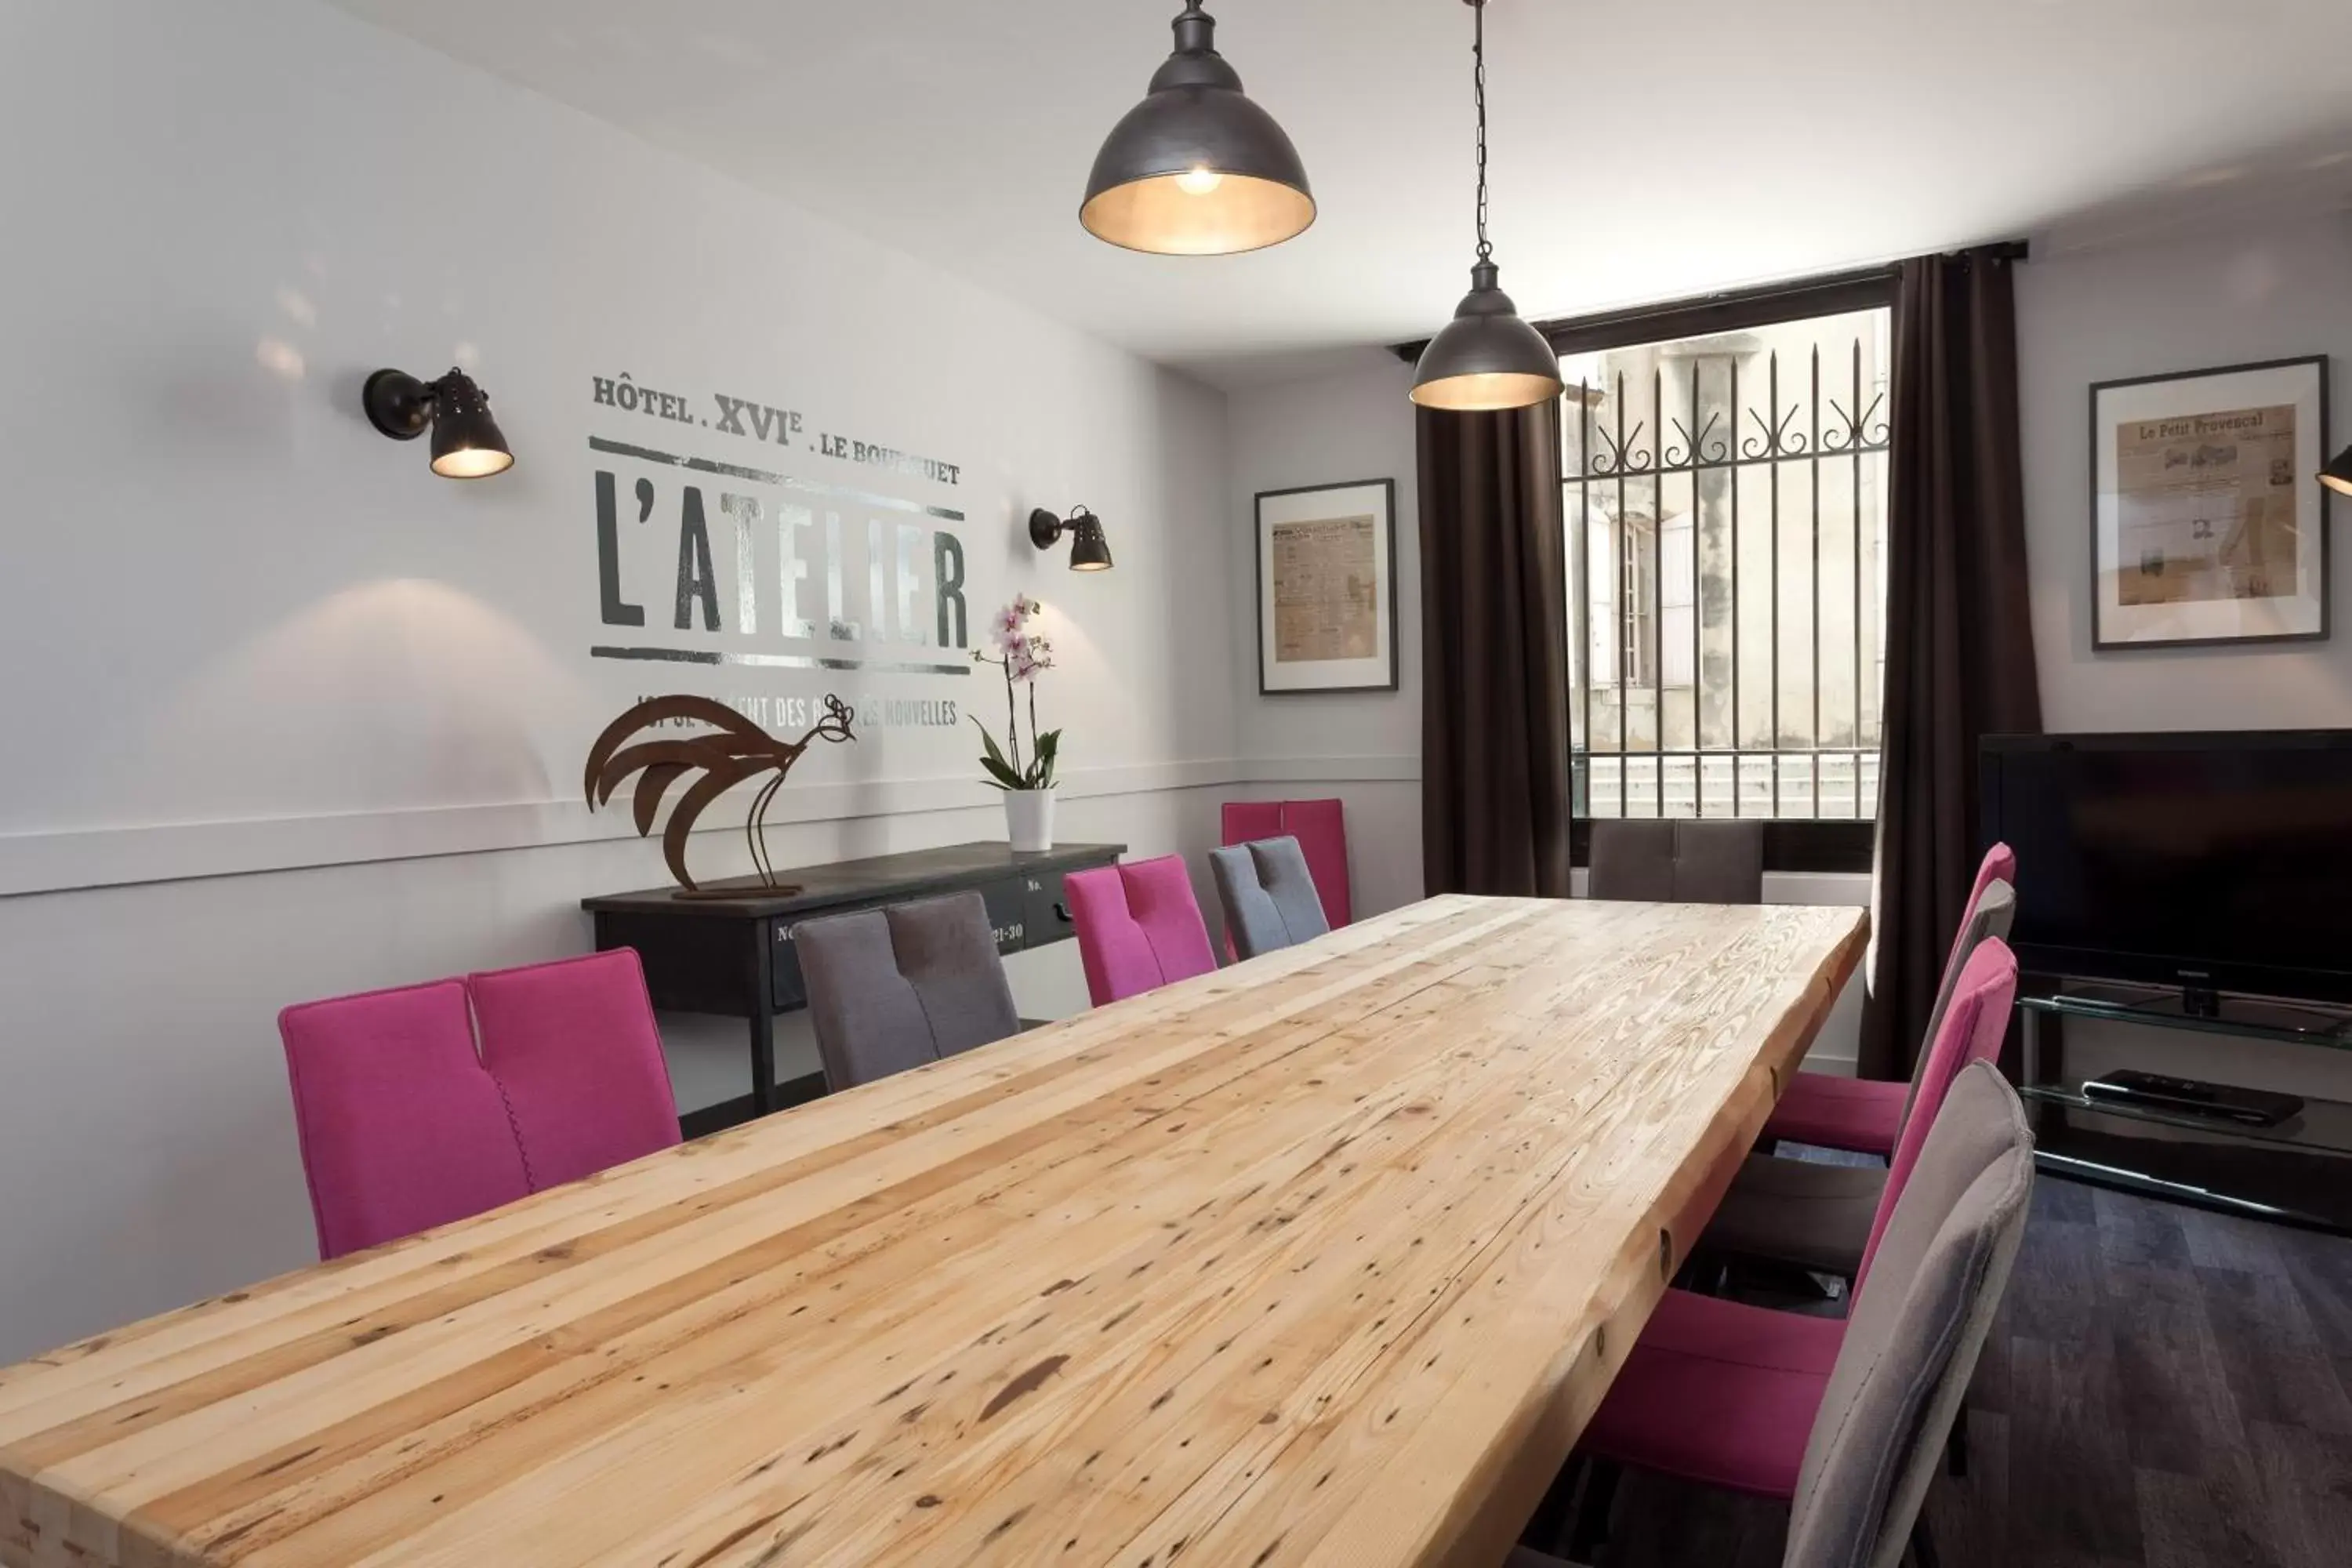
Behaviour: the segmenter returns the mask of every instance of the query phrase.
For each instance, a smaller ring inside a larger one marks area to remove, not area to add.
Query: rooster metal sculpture
[[[635,824],[641,837],[649,836],[663,797],[671,784],[692,772],[702,774],[677,802],[662,837],[666,862],[677,883],[689,895],[710,898],[778,895],[794,890],[779,886],[764,842],[764,813],[792,767],[817,738],[835,743],[854,742],[851,712],[838,697],[828,694],[824,699],[825,715],[796,742],[779,741],[731,708],[708,698],[682,694],[649,699],[623,712],[597,739],[589,752],[583,783],[591,809],[606,804],[630,774],[642,773],[633,796]],[[688,874],[685,858],[688,838],[700,813],[730,788],[772,770],[774,775],[758,792],[746,819],[745,834],[758,878],[757,886],[702,889]],[[622,744],[640,730],[682,720],[713,726],[717,732]]]

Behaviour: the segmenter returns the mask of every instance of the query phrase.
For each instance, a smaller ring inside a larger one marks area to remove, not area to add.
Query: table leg
[[[752,1095],[755,1115],[765,1116],[777,1110],[776,1100],[773,1017],[765,1006],[754,1006],[750,1022],[750,1036]]]
[[[762,921],[746,926],[751,944],[749,955],[749,1016],[752,1101],[754,1117],[765,1117],[778,1109],[775,1077],[773,1009],[775,992],[775,943],[772,936],[772,922]]]

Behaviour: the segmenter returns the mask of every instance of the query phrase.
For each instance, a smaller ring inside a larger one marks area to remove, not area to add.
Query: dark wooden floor
[[[1942,1568],[2346,1568],[2352,1563],[2352,1242],[2116,1193],[2045,1176],[2037,1181],[2032,1216],[2001,1315],[1988,1342],[1970,1398],[1971,1468],[1968,1479],[1937,1479],[1927,1507]],[[1780,1563],[1786,1514],[1780,1508],[1628,1474],[1595,1568],[1768,1568]]]

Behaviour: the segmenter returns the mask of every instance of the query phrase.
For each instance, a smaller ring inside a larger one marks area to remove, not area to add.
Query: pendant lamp
[[[2324,485],[2339,493],[2352,496],[2352,447],[2347,447],[2323,468],[2317,477]]]
[[[1472,287],[1450,322],[1433,338],[1421,355],[1411,399],[1421,405],[1457,411],[1503,410],[1537,405],[1559,395],[1562,389],[1557,354],[1544,337],[1517,315],[1512,300],[1500,289],[1487,232],[1486,75],[1483,45],[1484,0],[1465,0],[1474,9],[1474,78],[1476,110],[1476,259],[1471,270]]]
[[[1160,254],[1217,255],[1256,250],[1291,238],[1311,225],[1317,211],[1301,161],[1290,140],[1272,117],[1245,96],[1238,75],[1213,47],[1214,22],[1196,0],[1190,0],[1172,24],[1176,49],[1150,79],[1148,95],[1114,127],[1097,155],[1080,214],[1082,225],[1099,238],[1126,248]]]

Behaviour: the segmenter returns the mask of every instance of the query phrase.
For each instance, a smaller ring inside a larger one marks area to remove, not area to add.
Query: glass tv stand
[[[2273,1041],[2320,1049],[2352,1051],[2352,1010],[2282,1000],[2024,975],[2018,1001],[2022,1034],[2020,1089],[2035,1118],[2038,1163],[2057,1173],[2273,1220],[2352,1235],[2352,1103],[2305,1096],[2302,1111],[2272,1126],[2252,1126],[2181,1109],[2085,1095],[2081,1074],[2067,1072],[2063,1027],[2070,1018]]]

